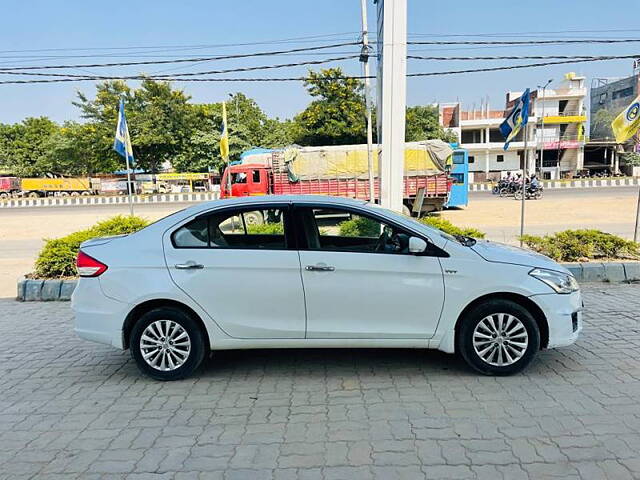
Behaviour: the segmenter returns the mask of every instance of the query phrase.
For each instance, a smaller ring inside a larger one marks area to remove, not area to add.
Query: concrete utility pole
[[[378,131],[378,139],[382,144],[382,152],[379,171],[381,187],[380,197],[382,205],[395,211],[402,212],[403,206],[403,187],[406,103],[406,53],[407,31],[407,0],[377,0],[378,10],[378,44],[382,51],[382,68],[377,87],[382,90],[382,101],[378,105],[378,115],[382,117],[381,127]]]
[[[540,140],[541,143],[540,148],[540,165],[538,173],[542,178],[543,159],[544,151],[544,124],[545,102],[545,95],[547,86],[553,81],[550,78],[544,86],[538,85],[538,89],[542,88],[542,114],[540,118],[541,133]]]
[[[360,59],[363,65],[364,88],[367,130],[367,159],[369,187],[369,201],[374,204],[375,200],[374,175],[373,166],[373,150],[372,122],[371,103],[370,90],[369,67],[368,61],[370,54],[370,50],[368,38],[368,27],[367,0],[361,0],[362,26],[362,49]]]
[[[522,188],[521,211],[520,236],[520,247],[523,247],[523,242],[522,237],[524,234],[525,212],[526,190],[526,176],[528,173],[528,160],[529,156],[528,143],[528,137],[529,133],[528,129],[529,123],[527,122],[524,127],[524,155],[522,171]]]

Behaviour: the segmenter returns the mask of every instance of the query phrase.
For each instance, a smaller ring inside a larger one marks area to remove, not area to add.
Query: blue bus
[[[459,207],[468,205],[469,176],[468,151],[464,149],[459,148],[457,144],[453,144],[454,151],[452,157],[450,175],[453,180],[448,202],[445,207]]]

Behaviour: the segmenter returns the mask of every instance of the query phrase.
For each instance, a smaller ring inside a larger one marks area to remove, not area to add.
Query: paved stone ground
[[[640,285],[596,285],[585,287],[587,310],[585,332],[577,344],[568,349],[542,352],[527,373],[509,378],[480,377],[472,373],[455,357],[439,353],[409,350],[250,351],[217,353],[192,380],[170,383],[158,383],[141,376],[128,355],[74,337],[68,303],[24,304],[4,299],[0,304],[0,479],[44,478],[261,479],[475,478],[479,479],[604,478],[615,479],[640,478]]]

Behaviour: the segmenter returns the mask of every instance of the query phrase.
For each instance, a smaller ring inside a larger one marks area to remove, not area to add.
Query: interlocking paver
[[[0,299],[0,334],[3,339],[0,367],[0,478],[22,479],[57,478],[196,479],[265,478],[286,479],[435,478],[514,479],[555,478],[640,478],[640,289],[640,285],[597,285],[585,285],[585,329],[577,344],[565,349],[544,351],[524,374],[505,378],[482,377],[470,372],[459,359],[437,352],[410,350],[349,350],[239,351],[217,352],[192,379],[162,384],[141,376],[127,352],[121,352],[74,337],[69,303],[21,303]]]

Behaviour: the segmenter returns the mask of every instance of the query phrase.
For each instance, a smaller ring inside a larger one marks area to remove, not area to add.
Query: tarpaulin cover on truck
[[[367,145],[349,145],[347,146],[310,147],[289,147],[284,150],[285,162],[280,162],[272,167],[291,173],[297,179],[350,178],[366,178],[368,174]],[[439,174],[445,171],[447,158],[454,152],[448,144],[440,140],[427,140],[429,141],[407,143],[405,149],[405,175]],[[271,159],[263,150],[254,155],[245,155],[242,159],[242,163],[262,164],[271,166]],[[374,146],[374,175],[378,174],[378,146]]]

